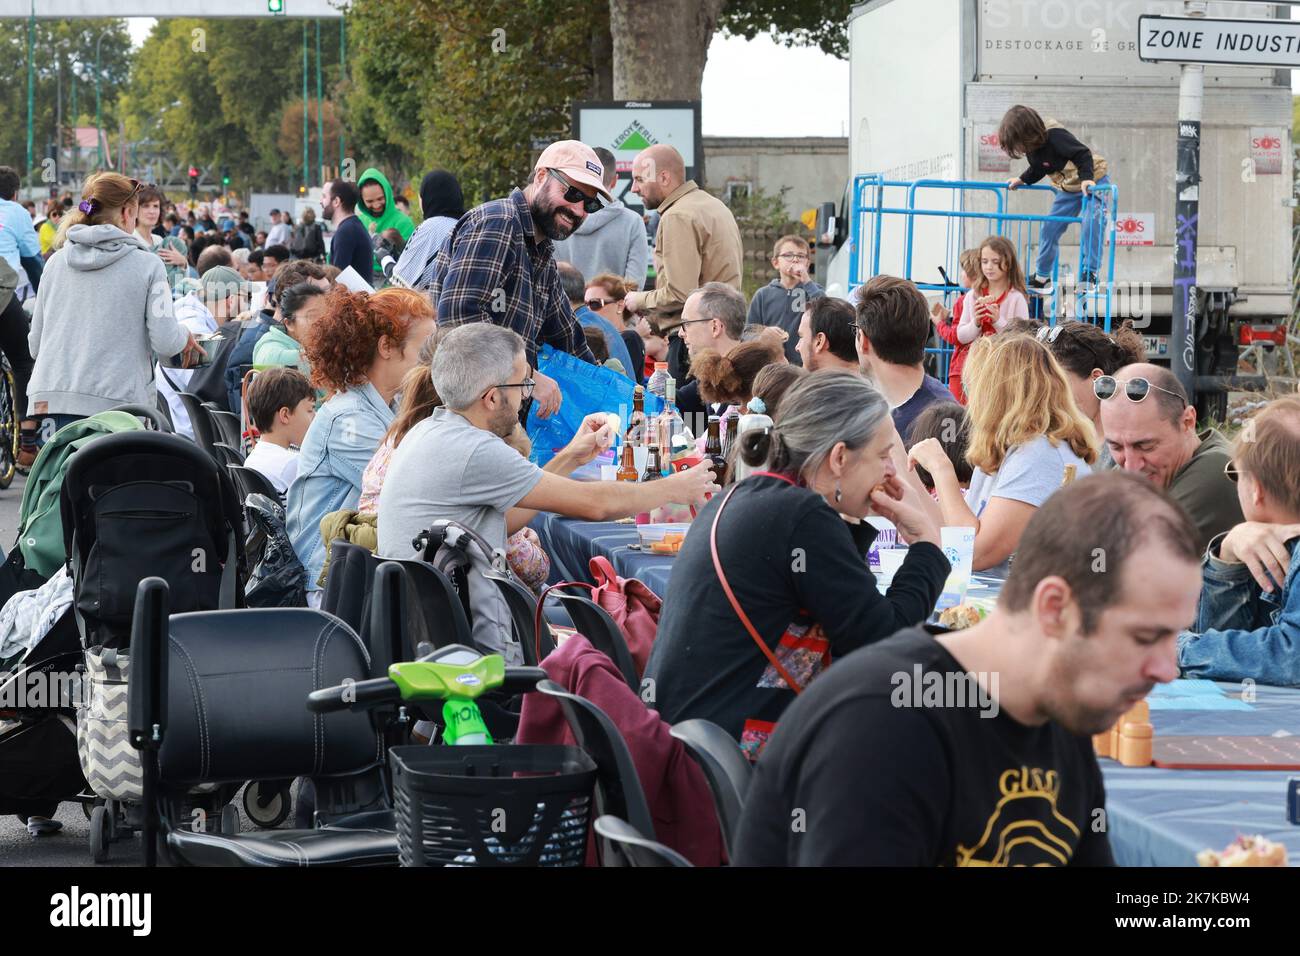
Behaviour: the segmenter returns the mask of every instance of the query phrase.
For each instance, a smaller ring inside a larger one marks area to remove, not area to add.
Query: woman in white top
[[[922,466],[933,476],[944,525],[976,528],[973,569],[1005,573],[1026,527],[1037,508],[1064,483],[1089,473],[1097,458],[1098,439],[1092,425],[1075,404],[1067,378],[1045,344],[1026,334],[1005,333],[979,339],[972,348],[963,375],[963,386],[968,398],[968,443],[966,456],[973,469],[969,490],[963,495],[952,464],[938,440],[931,438],[914,445],[909,453],[909,461]]]

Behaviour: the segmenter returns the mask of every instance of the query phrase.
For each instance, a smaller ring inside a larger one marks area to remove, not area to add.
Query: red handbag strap
[[[774,653],[761,637],[740,605],[727,579],[720,560],[716,539],[716,532],[721,515],[732,495],[739,485],[733,485],[721,502],[712,524],[710,535],[710,546],[714,567],[725,594],[733,609],[751,637],[780,676],[796,695],[801,694],[803,689],[791,676],[779,661]]]
[[[603,555],[594,555],[589,562],[589,569],[597,583],[597,587],[609,586],[617,587],[619,583],[619,578],[611,562]]]
[[[534,632],[535,656],[539,663],[542,659],[541,648],[541,638],[544,616],[544,603],[550,592],[556,589],[568,587],[586,588],[590,591],[596,591],[596,586],[582,582],[562,581],[544,588],[537,599],[534,621]]]

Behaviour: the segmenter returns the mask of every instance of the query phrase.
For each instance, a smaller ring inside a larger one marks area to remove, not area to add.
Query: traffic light
[[[189,185],[189,192],[192,197],[197,195],[199,178],[199,170],[194,166],[190,166],[188,171]]]
[[[268,0],[268,12],[273,15],[283,15],[285,11],[285,5],[284,0]]]
[[[231,181],[229,173],[229,168],[226,166],[222,166],[221,171],[222,183],[223,187],[229,187]]]

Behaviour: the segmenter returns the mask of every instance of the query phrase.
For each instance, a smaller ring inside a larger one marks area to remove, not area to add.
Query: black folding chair
[[[537,690],[557,699],[578,745],[591,756],[598,769],[596,796],[597,811],[601,814],[609,813],[628,821],[641,833],[654,837],[653,819],[630,751],[621,733],[610,717],[590,701],[569,692],[552,680],[538,681]],[[601,856],[607,865],[617,865],[607,850]]]
[[[266,477],[261,473],[240,463],[227,463],[226,467],[230,473],[239,493],[241,502],[251,494],[262,494],[268,496],[274,501],[283,501],[284,497]],[[219,455],[220,451],[213,445],[213,455]]]
[[[217,442],[212,446],[213,454],[221,465],[226,466],[233,465],[238,466],[242,466],[244,462],[244,458],[237,449],[223,442]]]
[[[205,407],[210,411],[212,420],[216,427],[218,440],[236,449],[242,448],[242,432],[239,417],[233,413],[220,408],[213,403],[205,403]]]
[[[629,686],[636,692],[640,693],[640,682],[637,675],[636,666],[621,629],[605,610],[591,600],[580,595],[564,594],[557,590],[551,594],[558,599],[572,621],[575,628],[595,647],[607,655],[615,664]]]
[[[624,865],[632,867],[692,867],[691,863],[675,850],[645,837],[625,821],[611,814],[607,814],[597,818],[594,825],[597,835],[613,847]]]
[[[674,725],[670,728],[671,735],[681,742],[704,773],[712,794],[728,858],[733,860],[735,851],[734,840],[738,830],[746,793],[752,776],[752,765],[740,750],[736,740],[721,727],[706,719],[690,719]]]
[[[509,608],[516,641],[520,644],[526,665],[535,666],[555,650],[555,645],[544,618],[539,641],[535,630],[537,603],[537,598],[529,589],[509,575],[494,571],[486,572],[484,576],[495,582]]]
[[[210,411],[197,396],[187,392],[179,392],[178,395],[189,418],[196,444],[213,455],[212,447],[221,437],[216,424],[212,418]]]

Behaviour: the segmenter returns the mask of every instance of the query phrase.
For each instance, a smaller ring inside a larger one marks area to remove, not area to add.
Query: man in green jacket
[[[382,172],[376,168],[372,167],[365,170],[358,182],[362,202],[356,207],[356,214],[373,238],[387,229],[396,228],[405,243],[416,229],[411,219],[399,209],[394,200],[391,185]],[[373,268],[376,274],[382,273],[377,256]]]

